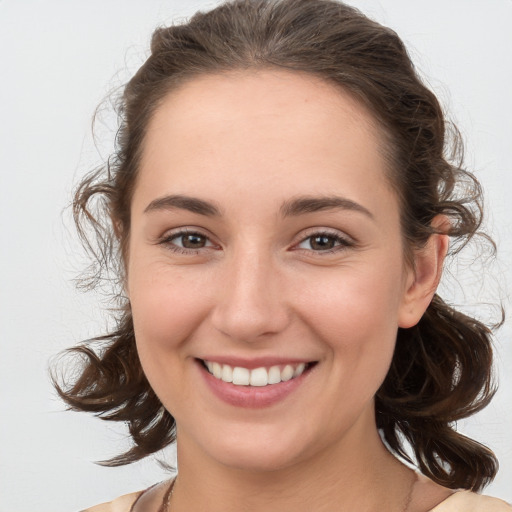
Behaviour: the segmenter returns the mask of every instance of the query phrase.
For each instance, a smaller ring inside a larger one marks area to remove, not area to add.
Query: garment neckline
[[[130,512],[138,512],[136,507],[142,497],[146,495],[157,488],[161,486],[165,486],[166,487],[172,485],[175,479],[175,477],[169,479],[158,482],[154,484],[146,489],[139,492],[138,495],[130,508]],[[442,501],[426,512],[438,512],[438,508],[445,505],[449,501],[456,496],[469,491],[461,490],[455,490]],[[422,473],[416,472],[418,478],[427,478]]]
[[[437,512],[439,507],[443,506],[449,501],[457,495],[459,495],[464,492],[470,492],[468,491],[460,490],[456,490],[452,493],[442,501],[439,503],[433,508],[428,511],[429,512]]]

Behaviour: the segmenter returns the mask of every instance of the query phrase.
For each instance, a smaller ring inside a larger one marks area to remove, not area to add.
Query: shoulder
[[[82,511],[83,512],[130,512],[133,505],[143,492],[144,491],[140,491],[124,495],[119,497],[110,502],[97,505]]]
[[[499,499],[483,495],[481,495],[468,491],[460,491],[453,494],[441,503],[429,511],[432,512],[512,512],[512,506],[504,501]]]
[[[132,493],[121,496],[110,502],[94,506],[80,512],[133,512],[149,510],[156,510],[163,501],[167,491],[173,482],[173,479],[161,482],[153,485],[145,490]]]

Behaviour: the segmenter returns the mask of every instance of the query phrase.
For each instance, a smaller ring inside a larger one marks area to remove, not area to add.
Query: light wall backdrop
[[[126,431],[86,415],[66,412],[52,390],[47,373],[50,358],[65,348],[103,332],[107,316],[102,307],[102,296],[75,291],[73,280],[86,263],[73,230],[68,203],[78,178],[108,155],[113,119],[106,106],[99,122],[97,145],[91,137],[91,118],[96,107],[107,94],[124,83],[147,55],[150,34],[156,26],[188,16],[199,8],[210,8],[216,3],[195,0],[0,0],[0,512],[71,512],[147,486],[167,476],[153,459],[123,468],[103,468],[92,462],[111,457],[127,446]],[[452,274],[441,288],[444,295],[487,319],[497,315],[492,305],[500,300],[512,316],[511,294],[512,288],[512,58],[512,0],[432,0],[428,2],[405,0],[350,0],[361,11],[396,30],[406,42],[419,69],[459,127],[466,142],[466,162],[477,174],[485,189],[489,213],[487,223],[500,248],[497,262],[478,263],[468,254],[463,265],[451,266]],[[500,389],[492,405],[477,416],[459,424],[460,429],[496,450],[503,468],[487,492],[512,502],[512,326],[510,318],[498,333],[496,342]]]

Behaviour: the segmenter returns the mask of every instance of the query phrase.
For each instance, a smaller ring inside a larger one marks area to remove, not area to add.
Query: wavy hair
[[[124,88],[117,105],[119,120],[116,148],[107,165],[88,174],[78,186],[72,207],[79,235],[97,262],[89,286],[94,286],[110,271],[123,282],[126,245],[130,230],[130,205],[148,122],[164,97],[173,89],[199,75],[238,70],[274,68],[310,73],[349,92],[371,110],[385,138],[389,177],[401,204],[401,224],[407,253],[425,244],[432,232],[431,220],[440,213],[451,220],[452,253],[459,251],[479,230],[483,214],[480,184],[458,160],[460,137],[456,130],[450,130],[436,96],[422,83],[400,38],[393,31],[365,17],[359,11],[334,0],[234,0],[193,16],[188,22],[157,29],[152,36],[150,56]],[[484,324],[452,308],[436,295],[419,323],[410,329],[399,329],[395,352],[389,371],[375,398],[377,425],[390,448],[401,457],[416,464],[425,475],[446,487],[478,490],[491,481],[497,470],[497,461],[491,450],[457,432],[453,423],[482,409],[493,396],[491,331]],[[116,315],[117,327],[109,333],[69,350],[76,359],[73,376],[63,383],[53,376],[57,391],[71,409],[91,412],[106,420],[127,422],[134,447],[105,464],[120,465],[134,462],[167,446],[175,440],[175,420],[165,410],[146,379],[137,354],[129,302],[120,295],[121,306]],[[414,454],[408,455],[407,442]]]

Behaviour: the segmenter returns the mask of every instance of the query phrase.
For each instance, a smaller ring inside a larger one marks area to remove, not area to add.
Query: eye
[[[188,254],[193,253],[197,253],[199,250],[214,247],[214,245],[208,237],[202,233],[186,230],[180,230],[182,231],[172,233],[161,240],[159,244],[164,245],[173,251]]]
[[[173,243],[180,247],[190,249],[197,249],[205,247],[208,243],[208,239],[204,236],[198,233],[188,233],[184,234],[175,235],[172,239]]]
[[[338,251],[354,245],[350,239],[343,237],[337,234],[321,232],[319,233],[314,233],[301,241],[297,246],[298,249],[308,250],[311,251],[329,253]]]

